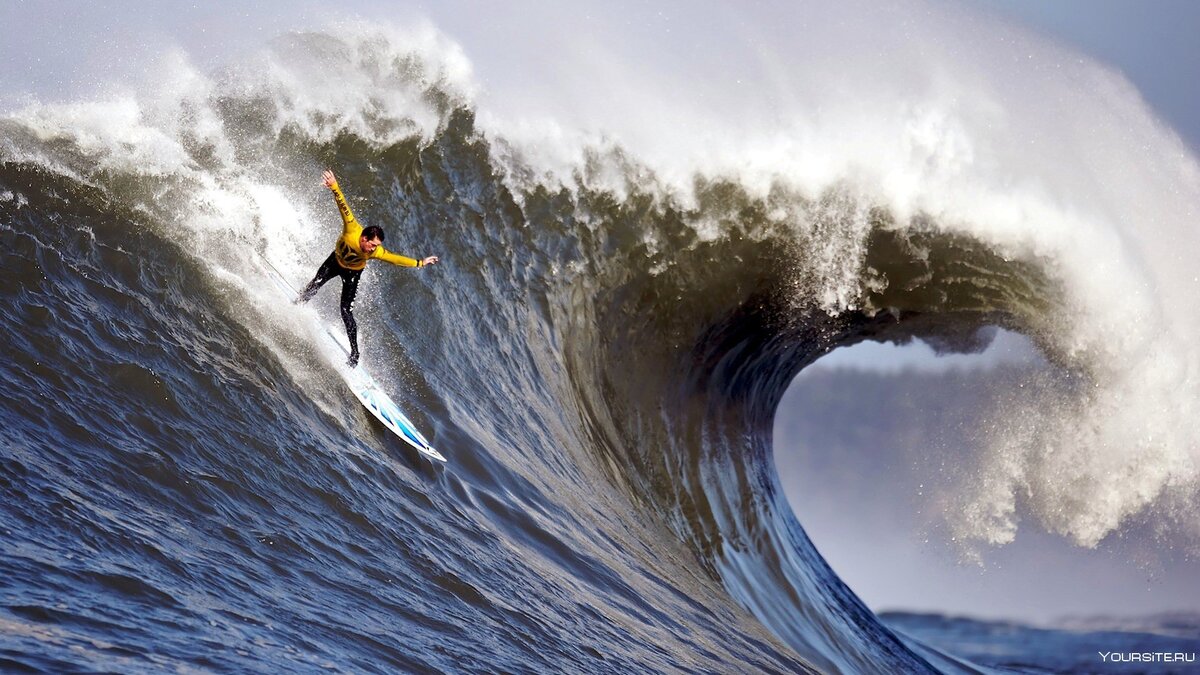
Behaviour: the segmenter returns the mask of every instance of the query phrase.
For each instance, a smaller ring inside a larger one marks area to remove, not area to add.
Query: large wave
[[[7,365],[6,507],[30,551],[74,551],[72,541],[37,546],[39,503],[91,503],[86,514],[57,514],[83,537],[100,532],[87,560],[49,573],[35,555],[7,562],[15,579],[94,584],[63,634],[38,633],[36,614],[6,619],[30,640],[79,646],[120,625],[169,635],[157,658],[204,663],[187,639],[237,628],[268,647],[263,653],[229,655],[224,665],[259,667],[274,660],[482,670],[491,658],[520,669],[563,668],[910,670],[953,662],[897,642],[825,565],[788,509],[770,460],[771,421],[794,374],[838,345],[919,336],[948,350],[978,350],[995,324],[1029,335],[1055,366],[1061,385],[1035,404],[1000,411],[982,463],[946,509],[954,536],[968,542],[1003,543],[1015,535],[1019,505],[1048,529],[1093,546],[1135,513],[1184,524],[1196,487],[1195,275],[1189,270],[1199,183],[1195,162],[1119,76],[1014,31],[941,12],[890,32],[886,20],[913,16],[907,4],[860,22],[859,10],[757,9],[729,60],[712,44],[677,73],[652,70],[595,33],[581,45],[570,25],[534,44],[557,55],[547,85],[520,102],[511,87],[483,85],[468,51],[428,23],[400,30],[363,25],[281,36],[255,56],[206,74],[174,55],[154,92],[85,103],[31,105],[0,120],[0,189],[7,299],[15,309],[4,336],[21,354]],[[333,165],[361,220],[384,225],[401,251],[440,254],[445,264],[418,274],[369,272],[360,300],[367,368],[396,389],[451,462],[438,473],[379,436],[357,441],[365,424],[314,345],[318,309],[283,306],[265,284],[264,259],[301,283],[326,253],[334,221],[316,176]],[[105,614],[106,594],[159,607],[150,617]],[[222,525],[167,523],[198,505]],[[158,562],[150,576],[131,572],[146,557]]]

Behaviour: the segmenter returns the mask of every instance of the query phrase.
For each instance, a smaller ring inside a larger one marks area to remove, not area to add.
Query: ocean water
[[[961,617],[897,612],[886,612],[879,615],[885,624],[914,643],[915,650],[936,646],[990,672],[1015,673],[1193,673],[1200,669],[1197,655],[1200,639],[1196,614],[1164,614],[1120,620],[1098,617],[1087,620],[1062,621],[1051,627],[1025,625],[1019,622],[983,621]]]
[[[902,3],[885,11],[914,17],[913,31],[927,37],[878,60],[860,47],[891,42],[867,7],[801,13],[775,6],[749,13],[765,44],[752,71],[758,93],[739,96],[732,67],[713,56],[714,85],[692,86],[691,73],[629,71],[629,60],[581,57],[567,29],[554,42],[572,82],[588,78],[570,69],[588,62],[630,86],[610,92],[548,87],[526,101],[480,79],[469,48],[432,23],[279,33],[255,52],[208,71],[175,54],[157,85],[94,100],[25,103],[0,117],[0,289],[3,299],[0,411],[0,669],[16,671],[675,672],[974,672],[998,665],[879,621],[823,561],[788,507],[771,460],[771,426],[780,398],[797,372],[838,345],[920,336],[946,350],[978,350],[996,324],[1031,336],[1064,382],[1034,408],[1010,410],[979,468],[980,487],[960,508],[956,536],[990,545],[1014,537],[1018,499],[1051,531],[1090,546],[1135,514],[1186,525],[1195,505],[1198,371],[1194,214],[1200,187],[1196,162],[1119,76],[1034,39],[922,5]],[[443,259],[427,270],[369,266],[356,305],[364,363],[449,461],[435,466],[378,426],[345,391],[335,360],[319,348],[324,325],[338,325],[335,289],[298,308],[272,289],[268,262],[299,286],[327,255],[340,221],[319,173],[332,166],[360,221],[385,227],[389,249]]]

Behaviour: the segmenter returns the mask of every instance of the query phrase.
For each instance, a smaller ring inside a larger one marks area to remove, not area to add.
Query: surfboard
[[[392,399],[365,370],[361,363],[355,369],[339,364],[337,371],[355,397],[367,411],[385,426],[392,433],[430,459],[446,463],[446,458],[431,445]],[[290,300],[296,297],[298,293],[275,267],[264,258],[271,277],[279,288]],[[349,347],[327,326],[323,326],[325,335],[338,349],[341,354],[349,357]]]

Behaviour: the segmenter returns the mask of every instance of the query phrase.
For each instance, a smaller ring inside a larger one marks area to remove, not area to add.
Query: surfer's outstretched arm
[[[429,265],[436,264],[439,260],[438,256],[428,256],[420,260],[397,254],[387,250],[381,246],[377,246],[370,257],[377,259],[396,265],[407,267],[422,267]]]

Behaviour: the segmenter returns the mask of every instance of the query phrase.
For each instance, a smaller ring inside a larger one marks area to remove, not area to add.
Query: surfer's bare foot
[[[359,359],[359,353],[351,353],[346,364],[352,368],[357,366]]]

